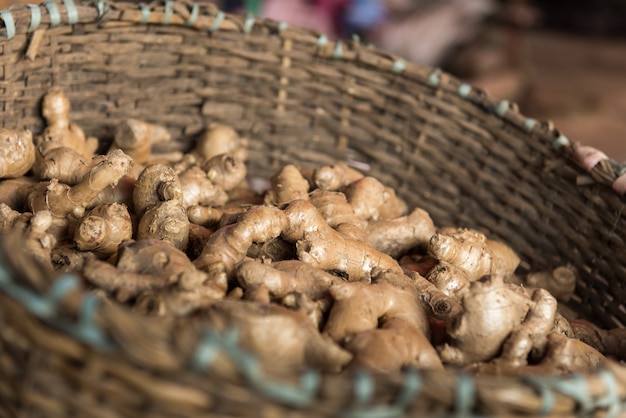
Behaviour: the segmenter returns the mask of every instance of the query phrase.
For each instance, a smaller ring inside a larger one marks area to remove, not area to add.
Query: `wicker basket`
[[[334,43],[316,33],[273,21],[225,14],[210,5],[171,1],[147,4],[94,2],[77,4],[68,0],[33,6],[16,6],[1,13],[0,94],[3,126],[41,131],[40,98],[52,86],[61,86],[71,99],[74,122],[101,139],[112,138],[112,127],[123,118],[134,117],[167,125],[184,149],[211,121],[229,124],[251,140],[250,172],[265,177],[287,162],[326,164],[342,159],[395,187],[410,205],[428,209],[437,225],[475,227],[510,243],[522,257],[524,266],[542,270],[571,262],[581,275],[571,308],[601,326],[616,327],[626,323],[626,223],[622,217],[626,184],[622,168],[600,153],[571,143],[549,124],[522,116],[513,103],[494,101],[482,92],[438,70],[416,65],[354,41]],[[617,416],[626,403],[626,367],[615,363],[597,373],[556,378],[512,378],[472,377],[463,373],[410,371],[392,375],[333,376],[314,372],[295,376],[269,376],[252,356],[237,347],[236,334],[219,334],[196,323],[140,317],[119,306],[100,302],[73,277],[37,277],[38,272],[17,249],[5,245],[0,272],[0,415],[37,417],[194,416],[382,417],[439,415],[556,416],[582,415]]]

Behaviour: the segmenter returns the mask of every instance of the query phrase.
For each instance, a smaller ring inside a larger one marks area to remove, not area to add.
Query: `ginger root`
[[[152,206],[165,201],[177,201],[182,204],[183,192],[182,186],[179,178],[172,168],[159,164],[153,164],[144,168],[138,177],[134,185],[132,193],[135,213],[140,219],[147,209]]]
[[[370,244],[374,248],[395,258],[399,258],[411,249],[420,246],[427,246],[432,236],[437,232],[434,224],[427,212],[417,207],[407,215],[390,219],[379,220],[370,222],[366,228],[365,233]]]
[[[31,211],[48,210],[55,216],[62,218],[70,214],[76,218],[80,218],[91,203],[105,188],[115,183],[130,169],[131,159],[120,150],[103,157],[99,161],[79,183],[71,187],[53,180],[48,183],[43,183],[43,187],[35,190],[29,195],[28,202]]]
[[[187,248],[189,237],[190,223],[185,210],[180,202],[176,200],[168,200],[159,203],[148,208],[141,217],[137,229],[137,240],[154,239],[158,239],[171,242],[179,249],[185,251]]]
[[[479,280],[473,281],[460,296],[460,303],[462,307],[462,313],[448,318],[447,325],[447,333],[450,338],[450,342],[438,347],[440,356],[444,364],[463,366],[475,362],[485,361],[494,358],[500,351],[505,340],[523,321],[531,307],[531,301],[514,291],[504,284],[501,276],[485,276]]]
[[[351,184],[361,179],[365,176],[357,170],[350,168],[346,163],[340,162],[339,163],[329,166],[320,167],[314,170],[313,176],[313,180],[316,186],[320,189],[330,191],[338,191]]]
[[[348,202],[352,205],[356,217],[365,220],[393,219],[407,214],[408,207],[406,203],[396,195],[394,190],[384,185],[378,180],[372,177],[364,177],[351,183],[341,191],[346,195]]]
[[[236,269],[236,273],[239,285],[245,289],[263,284],[274,298],[282,298],[292,293],[297,293],[305,295],[313,300],[330,297],[329,288],[335,284],[343,283],[343,279],[298,260],[287,260],[269,264],[264,264],[257,261],[250,260],[241,262]]]
[[[183,204],[185,208],[196,205],[211,206],[221,206],[225,204],[229,198],[225,190],[221,187],[213,183],[208,177],[206,172],[201,168],[197,166],[193,166],[179,174],[179,178],[183,189]]]
[[[80,182],[93,166],[97,160],[87,157],[73,149],[65,146],[56,146],[49,150],[42,150],[43,147],[38,147],[40,155],[36,163],[33,167],[34,175],[41,180],[48,180],[55,179],[60,182],[70,185],[74,185]]]
[[[238,222],[221,228],[210,237],[202,252],[198,258],[194,260],[194,264],[200,269],[206,269],[217,263],[221,263],[227,274],[231,275],[234,271],[236,264],[242,261],[251,245],[256,242],[264,242],[277,237],[286,229],[287,219],[283,211],[272,206],[256,206],[242,214]]]
[[[224,300],[210,306],[206,314],[207,324],[220,332],[233,328],[239,329],[239,343],[241,347],[255,353],[261,363],[270,367],[277,373],[292,373],[312,368],[328,372],[339,372],[352,358],[351,354],[320,333],[305,315],[275,304],[263,304],[248,301]]]
[[[147,239],[138,241],[126,241],[119,246],[116,266],[93,258],[86,261],[83,272],[86,279],[93,284],[112,294],[120,301],[125,302],[137,296],[145,291],[164,288],[182,282],[189,287],[188,282],[194,285],[205,282],[208,277],[204,272],[198,271],[185,254],[168,241],[153,239]]]
[[[571,321],[571,325],[574,338],[578,339],[594,348],[603,354],[614,358],[620,361],[626,360],[626,329],[619,328],[609,329],[603,329],[588,321],[580,319]]]
[[[72,149],[86,157],[91,158],[97,150],[99,144],[97,139],[92,137],[86,137],[82,129],[78,126],[70,122],[70,101],[60,88],[53,88],[43,97],[42,108],[42,114],[47,124],[47,126],[41,136],[36,139],[36,146],[44,146],[48,151],[57,146],[64,146]]]
[[[25,175],[31,168],[35,162],[36,153],[31,132],[27,130],[21,131],[4,128],[0,128],[0,179],[7,178],[16,178]]]
[[[500,275],[507,277],[512,276],[521,261],[511,248],[500,242],[487,239],[485,235],[476,231],[468,229],[453,229],[441,231],[431,238],[428,250],[432,256],[440,261],[444,261],[466,271],[470,280],[476,280],[486,275]]]
[[[115,203],[98,206],[91,210],[87,216],[81,219],[75,229],[74,236],[74,241],[79,251],[91,251],[95,254],[102,257],[107,257],[116,253],[120,244],[124,241],[132,239],[133,230],[131,217],[126,206]]]
[[[373,269],[403,271],[398,263],[391,257],[374,249],[367,243],[347,238],[330,227],[312,204],[305,200],[296,200],[285,208],[288,224],[281,237],[289,242],[295,242],[299,259],[323,270],[345,273],[350,281],[369,280]]]
[[[162,126],[135,119],[126,119],[119,124],[116,129],[113,143],[109,150],[111,152],[117,149],[121,149],[132,158],[135,163],[141,165],[149,162],[151,156],[152,146],[154,143],[169,141],[171,136],[167,129]]]
[[[507,281],[513,283],[520,284],[526,287],[535,288],[543,288],[547,290],[558,300],[566,303],[574,293],[577,279],[575,269],[571,266],[560,266],[549,272],[544,271],[540,272],[529,273],[526,277],[516,276],[510,276]]]
[[[308,181],[296,166],[292,165],[286,165],[271,178],[271,187],[267,192],[265,196],[265,203],[279,207],[285,206],[295,200],[304,199],[308,199],[308,194],[310,186]]]

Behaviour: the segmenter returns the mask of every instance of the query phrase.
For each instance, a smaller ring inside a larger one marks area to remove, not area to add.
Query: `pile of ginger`
[[[53,89],[44,96],[41,110],[47,126],[38,136],[27,130],[0,129],[0,235],[16,234],[30,256],[50,272],[74,272],[92,289],[142,315],[169,317],[196,317],[220,332],[237,327],[241,346],[256,354],[266,367],[290,372],[311,368],[338,373],[364,369],[376,372],[395,372],[408,367],[439,370],[448,367],[483,373],[508,374],[561,374],[593,371],[610,358],[625,359],[626,329],[603,330],[586,321],[563,317],[561,307],[573,294],[577,274],[569,265],[545,272],[518,274],[519,257],[509,246],[473,229],[435,225],[426,211],[408,206],[391,187],[343,163],[316,167],[286,165],[267,180],[265,189],[252,188],[246,168],[247,144],[231,126],[210,125],[187,152],[159,152],[159,145],[173,140],[165,127],[135,119],[124,120],[116,129],[111,147],[97,155],[100,143],[70,121],[70,101],[60,89]]]

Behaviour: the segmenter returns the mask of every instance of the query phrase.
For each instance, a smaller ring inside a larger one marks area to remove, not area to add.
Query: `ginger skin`
[[[45,144],[47,151],[56,146],[63,146],[71,148],[86,157],[91,158],[94,154],[98,147],[98,139],[91,137],[86,137],[82,129],[76,125],[70,122],[70,102],[60,88],[53,88],[44,96],[42,104],[42,114],[48,125],[41,136],[37,138],[36,145],[41,146]],[[52,143],[57,145],[48,144]]]
[[[285,206],[295,200],[304,199],[308,199],[308,194],[310,185],[296,166],[292,165],[286,165],[271,178],[271,187],[265,195],[265,203],[279,207]]]
[[[323,332],[336,342],[344,343],[346,348],[354,354],[353,362],[348,366],[348,370],[363,367],[376,371],[392,372],[400,370],[403,366],[410,365],[422,368],[444,369],[435,349],[429,342],[430,330],[425,311],[420,306],[418,293],[410,278],[401,273],[390,271],[379,271],[371,285],[360,282],[342,283],[331,287],[330,292],[334,299],[329,316]]]
[[[417,208],[407,215],[387,220],[382,220],[370,222],[365,231],[369,242],[372,247],[395,258],[399,258],[411,249],[418,246],[427,246],[432,236],[436,234],[436,228],[432,220],[426,211]]]
[[[343,282],[343,279],[309,265],[298,260],[287,260],[269,264],[265,264],[251,260],[241,262],[236,269],[237,280],[241,287],[245,289],[263,284],[274,298],[282,298],[293,292],[306,295],[313,300],[330,297],[329,290],[332,285]]]
[[[363,174],[357,170],[351,168],[346,164],[340,161],[339,163],[329,166],[320,167],[313,171],[313,180],[316,186],[320,189],[330,191],[338,191],[346,186],[363,178]]]
[[[357,218],[366,220],[393,219],[407,214],[408,207],[406,203],[396,195],[394,190],[384,185],[379,181],[372,177],[364,177],[346,186],[342,191],[346,196],[349,203],[353,206],[353,210]]]
[[[40,151],[41,156],[33,167],[33,171],[36,177],[42,180],[48,180],[55,179],[65,184],[72,185],[79,183],[90,170],[97,161],[97,159],[92,159],[83,155],[71,148],[64,146],[59,146],[47,151]]]
[[[322,216],[312,204],[305,200],[296,200],[284,209],[288,220],[288,226],[281,235],[286,241],[296,243],[298,258],[322,270],[341,272],[347,274],[350,281],[368,280],[371,276],[372,270],[376,268],[383,270],[394,270],[401,273],[402,269],[396,261],[391,257],[374,249],[367,243],[350,239],[331,228],[324,220]]]
[[[255,353],[262,363],[278,373],[302,371],[308,368],[314,368],[327,372],[338,372],[351,360],[352,355],[321,334],[305,315],[275,304],[263,304],[249,301],[225,300],[211,305],[206,314],[207,325],[220,332],[233,327],[240,330],[239,343],[241,347]]]
[[[165,201],[177,201],[182,204],[183,192],[182,186],[180,180],[172,168],[159,164],[152,164],[143,169],[134,185],[133,192],[133,198],[135,214],[141,218],[147,209],[152,206]]]
[[[197,166],[193,166],[179,174],[179,178],[183,189],[183,204],[185,208],[196,205],[211,206],[223,206],[228,200],[228,195],[224,189],[216,185],[207,177],[207,173],[201,168]]]
[[[14,210],[22,211],[26,205],[28,195],[32,186],[36,184],[34,179],[30,177],[21,177],[7,179],[0,181],[0,203],[4,203]]]
[[[250,209],[242,215],[238,222],[221,228],[212,235],[207,242],[200,256],[194,262],[197,268],[204,270],[216,263],[221,263],[227,274],[231,275],[234,271],[235,266],[244,259],[248,250],[253,243],[265,242],[279,236],[287,225],[287,219],[284,213],[280,209],[270,206],[257,206]]]
[[[547,335],[554,329],[556,310],[556,300],[546,291],[542,289],[534,291],[531,298],[526,297],[524,291],[517,291],[503,281],[502,276],[485,276],[480,279],[472,282],[457,294],[462,307],[462,313],[448,319],[446,328],[451,341],[438,348],[443,363],[459,366],[464,366],[474,362],[488,361],[496,356],[502,349],[502,360],[514,366],[526,364],[528,356],[532,351],[544,352]]]
[[[91,210],[87,216],[79,221],[74,233],[74,241],[79,251],[91,251],[95,254],[101,257],[107,257],[116,253],[119,246],[123,241],[132,239],[133,228],[130,214],[125,206],[117,203],[113,203],[99,206]]]
[[[152,156],[151,151],[154,143],[169,141],[172,137],[165,127],[149,123],[141,120],[133,119],[126,119],[117,126],[114,137],[114,140],[109,152],[119,149],[123,150],[127,155],[131,156],[136,164],[147,164]]]
[[[626,360],[626,330],[621,328],[608,329],[603,329],[588,321],[580,319],[577,319],[571,322],[572,331],[575,338],[580,340],[596,349],[603,354],[614,358],[620,361]]]
[[[404,320],[397,318],[393,318],[384,321],[380,328],[363,332],[348,338],[344,348],[353,353],[354,358],[346,367],[346,371],[360,370],[365,369],[375,372],[390,373],[397,372],[409,365],[420,369],[443,370],[443,366],[436,351],[426,336],[415,327],[410,325]]]
[[[214,156],[205,162],[201,167],[206,173],[207,178],[216,186],[220,187],[225,191],[230,191],[241,185],[245,179],[247,171],[244,161],[238,158],[236,154],[231,152]]]
[[[330,336],[334,341],[342,342],[348,337],[369,330],[376,329],[381,319],[399,318],[405,321],[428,337],[430,332],[426,315],[419,302],[419,294],[409,278],[400,273],[392,271],[383,271],[377,275],[371,285],[361,282],[346,282],[335,284],[329,289],[334,301],[329,316],[324,328],[324,333]]]
[[[82,181],[71,187],[53,180],[43,184],[44,190],[36,189],[29,196],[28,201],[31,211],[48,210],[55,216],[62,218],[70,214],[76,218],[82,217],[85,211],[100,192],[109,186],[115,184],[130,168],[132,160],[121,151],[117,151],[105,157],[89,171]]]
[[[537,272],[528,274],[526,277],[512,276],[507,279],[508,282],[525,285],[523,287],[538,288],[543,288],[549,291],[554,297],[563,302],[568,302],[574,293],[576,284],[576,274],[574,268],[570,266],[560,266],[549,272]]]
[[[366,220],[357,218],[354,212],[352,205],[348,202],[346,197],[343,193],[334,191],[329,191],[321,189],[317,189],[310,193],[309,198],[310,202],[320,213],[324,219],[331,227],[336,228],[343,224],[353,225],[356,229],[364,231],[368,224]]]
[[[113,294],[120,301],[125,302],[145,291],[167,287],[179,283],[184,283],[184,286],[190,287],[204,282],[207,278],[206,273],[198,271],[184,253],[176,248],[172,243],[163,240],[147,239],[139,241],[126,241],[120,245],[116,265],[112,265],[94,258],[89,260],[85,263],[84,272],[85,277],[88,281],[104,290]]]
[[[512,275],[520,262],[519,257],[507,246],[500,242],[487,239],[484,234],[468,229],[456,229],[443,231],[433,236],[430,241],[428,250],[430,255],[439,260],[447,262],[466,271],[470,280],[476,280],[486,275],[496,274],[508,277]]]
[[[158,239],[171,242],[180,250],[185,251],[188,245],[190,224],[186,212],[181,203],[175,200],[166,200],[150,207],[146,210],[141,218],[137,227],[137,240],[154,239]]]
[[[25,175],[31,168],[35,162],[36,154],[31,131],[26,130],[22,131],[4,128],[0,128],[0,179],[7,178],[16,178]]]

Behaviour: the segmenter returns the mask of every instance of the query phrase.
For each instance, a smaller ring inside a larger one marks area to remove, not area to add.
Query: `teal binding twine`
[[[322,379],[317,371],[306,371],[301,377],[299,386],[269,380],[263,373],[258,359],[238,346],[238,331],[233,328],[221,335],[216,331],[209,329],[205,330],[201,337],[192,361],[192,367],[198,371],[202,371],[210,367],[220,354],[227,356],[232,360],[250,385],[259,392],[273,399],[288,405],[298,407],[305,407],[311,405],[315,400],[318,389]]]
[[[73,275],[63,275],[57,278],[46,295],[41,295],[14,282],[9,271],[6,267],[2,254],[0,254],[0,290],[15,300],[34,315],[54,327],[63,330],[78,340],[88,344],[103,351],[113,348],[113,344],[93,321],[98,299],[91,294],[84,296],[77,324],[66,320],[59,315],[58,306],[66,295],[79,287],[79,280]]]
[[[6,35],[7,39],[12,39],[15,35],[16,31],[14,18],[13,17],[10,11],[6,10],[0,12],[0,16],[3,20],[6,31]]]
[[[173,1],[171,0],[166,0],[165,3],[163,21],[162,19],[162,24],[166,25],[170,25],[171,19],[173,15],[173,8],[172,10],[173,5]]]
[[[41,22],[41,11],[38,5],[29,4],[28,7],[30,11],[31,15],[29,27],[28,26],[27,32],[30,33],[36,30],[39,26]]]
[[[199,15],[199,7],[198,3],[194,3],[191,10],[190,15],[186,22],[185,23],[186,26],[191,26],[195,24]]]
[[[66,11],[68,18],[68,23],[72,25],[77,23],[79,19],[78,11],[75,4],[73,0],[63,0],[63,4],[65,5]]]
[[[218,30],[225,18],[225,13],[221,11],[218,11],[215,17],[215,19],[213,23],[208,29],[209,32],[214,32]]]
[[[405,410],[421,389],[422,385],[421,375],[414,369],[409,369],[404,376],[404,385],[397,398],[393,404],[386,406],[374,406],[370,405],[375,393],[375,386],[374,381],[368,373],[362,372],[358,372],[354,377],[354,395],[355,401],[353,407],[343,412],[342,417],[347,418],[393,418],[402,416]]]
[[[141,10],[141,18],[140,23],[142,24],[146,24],[148,23],[151,12],[149,7],[144,3],[139,3],[139,6]]]
[[[61,16],[58,7],[54,2],[55,1],[48,1],[43,3],[47,10],[50,18],[50,26],[53,27],[58,26],[61,22]]]

